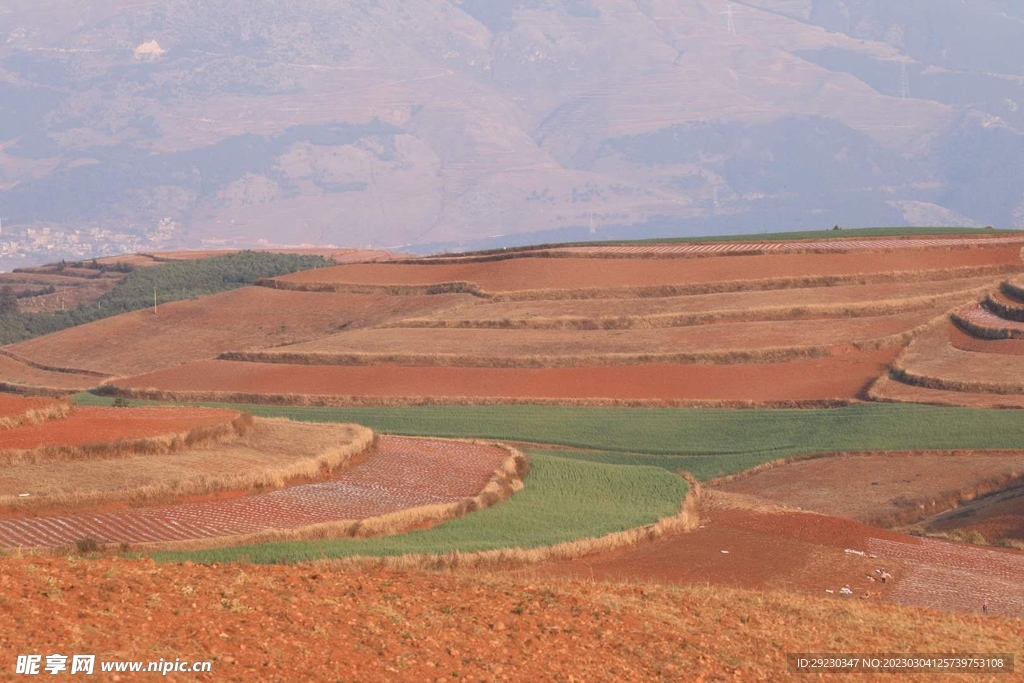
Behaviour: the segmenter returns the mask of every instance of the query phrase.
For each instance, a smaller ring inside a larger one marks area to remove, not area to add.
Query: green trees
[[[18,298],[12,286],[8,284],[0,288],[0,315],[8,314],[17,312],[18,306]]]
[[[258,279],[331,265],[333,261],[317,256],[247,251],[200,260],[171,262],[161,265],[131,270],[113,290],[92,304],[80,306],[73,310],[48,313],[18,313],[15,295],[13,308],[3,309],[3,288],[0,288],[0,345],[6,345],[119,314],[153,306],[155,287],[158,304],[222,292],[251,284]]]

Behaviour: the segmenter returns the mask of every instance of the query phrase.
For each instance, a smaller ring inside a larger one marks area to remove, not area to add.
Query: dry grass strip
[[[1024,329],[994,327],[978,323],[956,312],[950,316],[953,323],[962,330],[975,338],[991,340],[1010,339],[1024,339]]]
[[[354,458],[371,452],[376,445],[376,434],[368,428],[354,424],[309,425],[295,423],[282,418],[263,418],[256,420],[249,419],[246,435],[252,443],[224,442],[205,442],[209,448],[201,454],[211,460],[231,457],[231,451],[241,445],[259,446],[259,430],[272,432],[277,426],[296,425],[319,436],[325,432],[342,442],[288,463],[240,473],[208,474],[198,473],[182,478],[134,487],[102,490],[63,492],[25,498],[17,496],[0,496],[0,509],[8,514],[23,514],[41,508],[59,508],[62,513],[111,504],[149,505],[228,491],[241,492],[275,489],[311,480],[344,469]]]
[[[492,474],[488,482],[478,494],[450,504],[420,506],[362,520],[340,520],[293,529],[282,529],[244,535],[217,538],[132,545],[132,551],[177,550],[195,550],[236,545],[251,545],[272,542],[337,538],[365,538],[398,534],[412,529],[432,526],[488,507],[506,499],[523,488],[523,478],[529,473],[529,459],[521,451],[505,444],[487,441],[470,440],[469,443],[498,447],[508,452],[508,456]]]
[[[11,416],[0,416],[0,430],[12,429],[26,425],[37,424],[48,421],[62,419],[68,416],[71,411],[70,402],[62,401],[43,407],[31,409],[19,415]]]
[[[95,390],[100,395],[145,400],[176,402],[213,402],[239,404],[282,405],[313,407],[382,407],[462,405],[466,406],[531,405],[595,407],[694,407],[744,409],[763,408],[825,408],[840,407],[860,402],[856,399],[844,398],[766,401],[736,400],[577,398],[525,397],[470,397],[460,396],[440,397],[434,396],[386,397],[349,395],[332,395],[203,391],[171,391],[154,388],[124,388],[109,383]]]
[[[817,358],[831,355],[832,345],[804,347],[779,347],[773,348],[671,353],[613,353],[570,355],[538,355],[494,356],[471,354],[430,353],[426,354],[402,353],[360,353],[309,352],[299,353],[253,351],[224,352],[216,360],[277,364],[308,365],[369,366],[387,364],[428,367],[538,368],[547,368],[645,364],[652,363],[690,364],[699,363],[732,364],[783,362]]]
[[[159,455],[197,448],[202,446],[232,442],[248,433],[253,427],[253,418],[245,413],[240,413],[228,423],[197,428],[183,432],[139,439],[131,439],[108,442],[88,443],[77,446],[45,446],[33,449],[14,449],[0,450],[0,466],[12,466],[64,461],[121,459],[143,455]]]
[[[995,296],[991,294],[986,295],[982,302],[983,306],[996,315],[1004,319],[1019,322],[1024,322],[1024,305],[1007,296],[1001,291],[1001,296]],[[1000,287],[1004,287],[1007,283],[1004,282]]]

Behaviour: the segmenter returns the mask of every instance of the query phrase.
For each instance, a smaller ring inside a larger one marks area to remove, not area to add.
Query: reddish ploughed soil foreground
[[[915,250],[880,253],[794,254],[713,257],[694,259],[667,259],[519,258],[491,262],[442,265],[408,264],[352,264],[312,270],[282,276],[279,280],[296,283],[339,283],[393,285],[421,285],[457,281],[471,282],[490,292],[547,289],[570,289],[660,285],[810,276],[849,275],[902,271],[932,270],[972,266],[1021,265],[1020,245],[962,250]]]
[[[78,446],[174,435],[205,427],[227,424],[239,416],[237,411],[203,408],[154,407],[111,408],[75,406],[67,418],[0,430],[0,450],[27,450],[47,446]]]
[[[320,566],[159,565],[147,560],[55,558],[0,559],[0,598],[8,625],[0,631],[0,670],[12,675],[18,654],[54,654],[96,654],[97,680],[101,661],[212,661],[210,674],[169,676],[167,680],[251,681],[687,681],[788,679],[786,653],[1013,652],[1024,639],[1023,622],[990,615],[955,615],[853,601],[843,604],[774,593],[767,594],[704,588],[518,579],[506,576],[338,570]],[[935,674],[900,675],[899,680],[937,681]],[[127,674],[121,680],[158,680],[158,676]]]
[[[764,402],[853,398],[886,367],[899,349],[890,349],[872,353],[852,352],[831,357],[789,363],[724,365],[676,365],[658,364],[627,366],[562,368],[520,368],[412,367],[389,365],[365,367],[285,365],[224,361],[204,361],[117,381],[114,386],[138,389],[156,389],[178,392],[215,392],[367,397],[382,397],[601,399],[709,400]]]
[[[509,453],[499,447],[452,441],[390,437],[380,437],[377,449],[363,461],[343,473],[316,483],[299,485],[242,498],[216,500],[150,508],[134,508],[102,513],[0,520],[0,547],[58,547],[71,545],[86,537],[101,543],[144,543],[238,536],[283,529],[294,529],[327,522],[365,519],[420,506],[458,502],[479,493]]]
[[[854,594],[844,599],[872,601],[880,600],[956,611],[979,612],[987,599],[994,614],[1024,617],[1024,553],[912,537],[848,521],[805,512],[771,511],[732,508],[708,509],[702,517],[705,527],[694,532],[664,537],[655,542],[602,555],[550,564],[533,570],[540,574],[614,580],[640,580],[719,585],[755,589],[779,589],[842,600],[841,588],[848,586]],[[870,579],[880,576],[875,569],[887,570],[894,578],[885,584]]]

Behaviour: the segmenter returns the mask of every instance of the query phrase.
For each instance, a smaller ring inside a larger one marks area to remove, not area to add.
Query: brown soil
[[[1006,356],[988,353],[980,353],[958,349],[951,343],[949,326],[939,326],[917,336],[897,360],[896,367],[904,370],[911,376],[900,380],[931,388],[958,391],[1013,395],[1024,395],[1024,365],[1008,361]]]
[[[867,393],[871,399],[886,402],[899,402],[972,407],[981,408],[1005,408],[1009,409],[1024,408],[1024,396],[1012,395],[989,394],[931,389],[907,384],[893,380],[887,377],[880,377]]]
[[[836,652],[1013,652],[1024,637],[1022,622],[989,615],[954,615],[852,601],[845,604],[778,593],[759,593],[695,587],[620,585],[491,575],[339,570],[308,566],[158,565],[149,560],[56,558],[0,559],[0,598],[11,625],[0,636],[0,649],[11,654],[50,653],[100,653],[98,659],[212,661],[212,673],[192,676],[195,680],[524,681],[554,680],[687,681],[787,679],[786,651]],[[935,674],[909,674],[900,680],[935,681]]]
[[[135,374],[194,360],[210,358],[230,349],[268,347],[314,339],[339,330],[383,323],[396,317],[427,313],[461,302],[462,296],[387,297],[294,292],[257,287],[247,287],[216,295],[161,305],[155,313],[150,309],[120,315],[13,345],[10,350],[37,363],[84,369],[115,375]],[[0,381],[13,381],[1,372],[5,367],[0,364]]]
[[[799,254],[718,257],[695,259],[655,259],[521,258],[490,262],[447,265],[401,264],[353,264],[296,273],[278,279],[295,283],[338,283],[392,285],[423,285],[462,281],[474,283],[489,292],[596,287],[632,287],[805,276],[828,276],[939,269],[968,266],[1021,264],[1019,245],[965,250],[928,250],[880,253]]]
[[[977,613],[987,598],[995,615],[1024,616],[1024,553],[980,548],[929,539],[920,539],[848,521],[810,513],[752,509],[744,504],[738,507],[709,504],[702,517],[706,527],[695,532],[664,537],[649,544],[572,561],[554,563],[535,569],[537,574],[608,580],[633,580],[764,589],[778,589],[842,600],[840,589],[848,585],[857,598]],[[894,578],[883,585],[877,579],[876,569],[888,570]]]
[[[831,456],[793,462],[737,479],[720,486],[723,491],[748,495],[788,506],[867,523],[910,515],[919,519],[956,503],[960,491],[970,498],[974,489],[988,490],[1024,474],[1024,461],[1019,453],[979,453],[951,454],[867,454]]]
[[[1024,542],[1024,489],[1017,487],[981,498],[959,508],[937,516],[922,525],[929,533],[959,531],[967,533],[974,531],[980,533],[986,541],[993,544],[1008,539]]]
[[[1013,356],[1024,356],[1024,339],[1002,339],[996,340],[980,339],[972,336],[953,326],[949,331],[950,344],[955,348],[966,351]]]
[[[180,391],[383,397],[485,398],[489,397],[571,399],[583,398],[751,401],[779,401],[854,398],[883,370],[899,350],[894,348],[872,353],[853,352],[825,358],[787,363],[720,365],[683,365],[649,364],[629,366],[554,368],[488,368],[377,366],[319,366],[207,361],[181,366],[114,382],[115,387]]]
[[[205,408],[149,407],[119,408],[108,408],[81,406],[74,408],[67,418],[0,431],[0,451],[32,449],[49,446],[62,446],[73,447],[89,444],[110,443],[184,433],[194,429],[226,424],[240,415],[235,411]]]
[[[514,330],[425,328],[357,330],[276,349],[269,353],[294,354],[318,353],[331,354],[373,353],[380,354],[448,354],[493,357],[559,356],[580,357],[596,354],[673,354],[704,351],[726,352],[730,350],[828,346],[860,340],[868,340],[906,332],[940,315],[946,307],[895,315],[860,318],[804,321],[722,323],[679,328],[613,330]]]

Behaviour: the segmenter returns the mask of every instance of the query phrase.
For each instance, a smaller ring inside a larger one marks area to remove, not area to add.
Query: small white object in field
[[[729,554],[729,551],[727,550],[721,550],[720,552],[723,554]]]
[[[19,497],[29,497],[30,495],[30,493],[23,493],[19,494]]]

